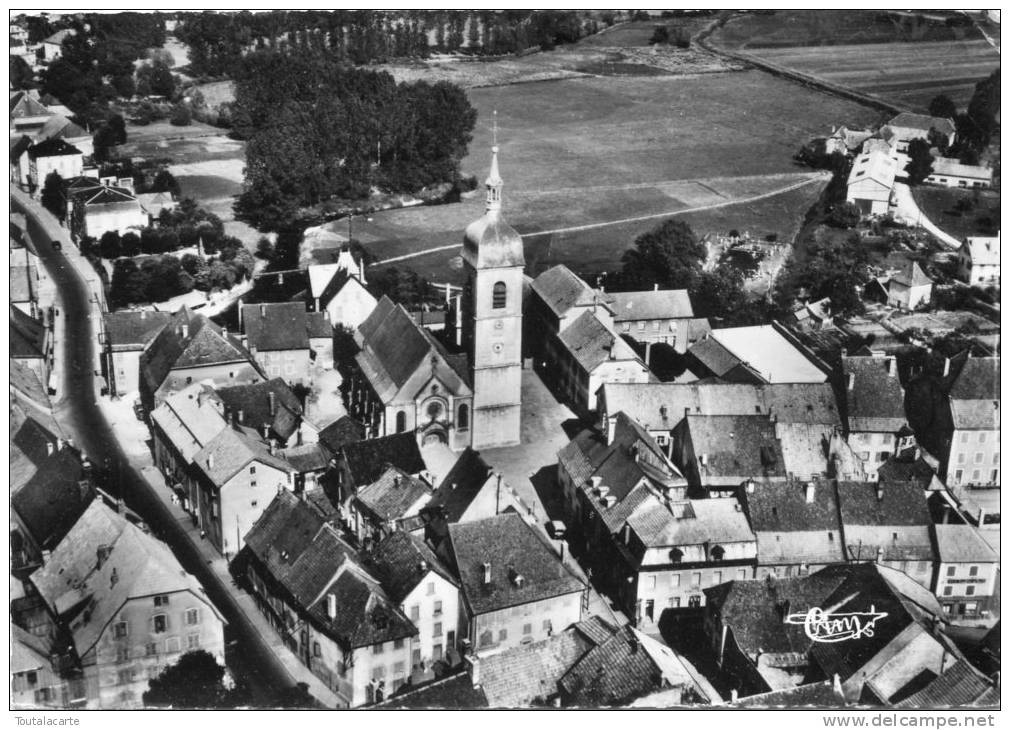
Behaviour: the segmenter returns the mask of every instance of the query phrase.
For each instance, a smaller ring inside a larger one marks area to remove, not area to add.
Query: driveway
[[[901,183],[894,183],[894,196],[896,204],[895,216],[905,219],[911,223],[928,231],[946,245],[954,249],[959,249],[962,243],[951,235],[943,231],[925,216],[919,208],[907,184]]]

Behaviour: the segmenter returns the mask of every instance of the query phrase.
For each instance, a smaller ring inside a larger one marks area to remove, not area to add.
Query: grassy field
[[[944,231],[959,239],[968,236],[994,236],[998,234],[999,222],[1000,194],[995,191],[980,192],[941,187],[917,186],[912,189],[915,201],[926,217]],[[972,200],[975,205],[973,210],[959,214],[955,209],[955,205],[962,200]]]
[[[975,84],[999,66],[999,55],[973,26],[965,28],[903,23],[901,15],[859,11],[792,11],[765,15],[745,15],[733,18],[712,35],[713,42],[725,48],[742,50],[774,63],[822,78],[915,110],[924,111],[933,97],[943,93],[963,107],[970,98]]]

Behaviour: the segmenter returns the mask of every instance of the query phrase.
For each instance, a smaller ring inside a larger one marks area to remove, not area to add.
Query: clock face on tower
[[[499,342],[495,342],[492,346],[493,351],[497,354],[500,354],[503,350],[503,343]]]
[[[504,324],[503,320],[496,320],[494,323],[494,329],[499,330],[503,329],[504,325]]]

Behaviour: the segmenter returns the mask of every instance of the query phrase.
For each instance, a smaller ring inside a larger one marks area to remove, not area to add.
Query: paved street
[[[88,285],[68,259],[77,252],[68,235],[48,213],[18,190],[11,190],[12,209],[26,214],[28,234],[37,247],[41,260],[59,292],[58,306],[64,334],[55,358],[61,365],[60,380],[57,384],[58,401],[53,405],[57,416],[92,462],[100,485],[116,496],[121,496],[129,507],[141,515],[155,534],[170,546],[184,568],[197,578],[228,621],[227,638],[232,639],[228,654],[229,667],[236,679],[247,684],[257,696],[268,698],[295,684],[290,675],[231,596],[222,582],[188,540],[167,508],[129,462],[98,405],[98,379],[95,375],[95,333]],[[51,242],[55,237],[62,242],[62,252],[53,250]]]

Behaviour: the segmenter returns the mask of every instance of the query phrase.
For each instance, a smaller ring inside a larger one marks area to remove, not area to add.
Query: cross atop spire
[[[486,181],[487,194],[486,199],[486,210],[488,213],[500,211],[501,206],[501,197],[503,182],[500,176],[498,164],[498,154],[499,148],[497,144],[497,110],[493,112],[492,132],[493,140],[491,164],[488,177]]]

